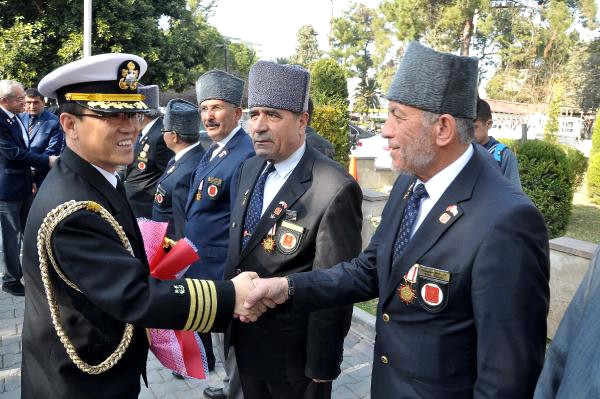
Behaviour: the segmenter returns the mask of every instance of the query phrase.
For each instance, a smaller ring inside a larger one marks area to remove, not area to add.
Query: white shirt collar
[[[200,144],[201,143],[197,142],[190,146],[189,146],[175,154],[175,161],[177,161],[182,158],[181,157],[194,148]]]
[[[11,119],[16,115],[5,108],[1,106],[0,107],[6,114],[7,114],[10,119]]]
[[[148,133],[149,131],[153,126],[159,118],[160,117],[157,117],[150,122],[142,129],[141,133],[140,140],[144,138]]]
[[[462,155],[452,163],[424,183],[426,189],[429,197],[432,201],[433,204],[435,204],[472,157],[474,151],[472,145],[469,145],[468,147]],[[418,178],[417,183],[422,183]]]
[[[305,152],[306,146],[305,141],[299,148],[286,159],[280,162],[274,164],[275,169],[277,173],[280,177],[285,178],[292,172],[297,165],[301,159]]]
[[[91,164],[94,168],[100,172],[114,188],[116,188],[118,177],[116,174],[109,172],[93,164]]]
[[[235,128],[223,139],[213,143],[216,143],[218,147],[215,149],[211,155],[211,160],[218,154],[233,137],[241,128],[241,126],[239,126]]]

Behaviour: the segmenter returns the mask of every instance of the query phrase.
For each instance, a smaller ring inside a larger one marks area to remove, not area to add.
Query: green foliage
[[[571,170],[574,175],[574,191],[576,191],[582,186],[588,166],[588,161],[582,152],[566,145],[561,145],[561,147],[565,153],[569,166]]]
[[[309,69],[311,63],[320,58],[323,52],[319,48],[317,38],[317,33],[312,25],[304,25],[299,28],[297,35],[298,42],[296,48],[296,52],[292,57],[292,62]]]
[[[596,153],[590,157],[588,169],[587,174],[587,193],[590,200],[596,204],[600,204],[600,153]]]
[[[560,115],[560,106],[562,99],[561,91],[557,89],[554,93],[548,107],[548,111],[546,123],[544,129],[544,140],[556,144],[557,142],[557,136],[559,129],[559,125],[558,118]]]
[[[335,150],[335,160],[345,167],[348,165],[349,157],[350,143],[348,137],[348,124],[347,105],[340,103],[315,105],[311,126],[319,133],[332,143]]]
[[[365,119],[368,119],[369,111],[380,107],[380,103],[379,98],[381,95],[377,81],[373,79],[368,78],[360,82],[355,91],[354,100],[355,98],[354,107],[354,111],[364,115]]]
[[[106,0],[93,2],[92,54],[111,52],[127,52],[137,54],[145,58],[149,65],[148,71],[142,79],[143,83],[157,83],[164,89],[182,89],[192,84],[209,63],[207,58],[216,43],[223,40],[220,34],[205,21],[214,5],[214,0],[191,0],[189,9],[186,0],[167,0],[158,2],[147,0]],[[29,3],[25,6],[18,2],[0,2],[2,10],[0,14],[0,68],[3,76],[18,80],[28,86],[35,86],[43,76],[59,66],[82,57],[82,39],[83,1],[50,0],[50,1]]]
[[[229,71],[235,74],[245,80],[249,79],[248,78],[249,71],[252,65],[259,60],[255,51],[243,43],[230,43],[229,48],[231,66]]]
[[[523,190],[530,198],[542,214],[546,223],[550,238],[558,237],[564,234],[570,218],[575,181],[575,177],[564,152],[558,145],[538,140],[530,141],[514,141],[513,150],[516,154],[519,166],[519,171]]]
[[[318,60],[313,63],[310,70],[311,78],[311,96],[315,104],[326,104],[339,102],[347,104],[348,92],[346,78],[343,68],[330,58],[324,58]]]
[[[593,155],[600,153],[600,109],[599,109],[596,114],[594,121],[592,137],[592,146],[590,152],[590,160]]]
[[[351,76],[356,76],[363,80],[367,78],[369,69],[373,64],[370,49],[375,37],[375,30],[374,21],[376,18],[376,12],[362,4],[351,5],[350,9],[345,11],[341,17],[335,18],[332,22],[332,31],[330,57],[339,60]]]

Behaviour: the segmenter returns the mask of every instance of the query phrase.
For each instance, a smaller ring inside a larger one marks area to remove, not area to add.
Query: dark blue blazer
[[[202,146],[198,145],[187,152],[171,166],[167,168],[164,174],[159,178],[153,204],[152,213],[152,220],[169,223],[167,231],[167,236],[171,238],[175,238],[175,225],[173,208],[178,206],[181,210],[185,205],[185,201],[189,192],[190,177],[195,170],[204,153]],[[180,224],[183,223],[183,219],[176,221]]]
[[[49,159],[48,155],[32,153],[28,149],[27,143],[23,140],[22,131],[19,123],[16,119],[11,121],[7,114],[0,107],[0,200],[6,201],[27,199],[32,193],[32,180],[31,167],[41,168],[48,166]]]
[[[304,311],[379,297],[371,388],[371,398],[376,399],[399,398],[442,398],[449,399],[490,398],[531,398],[543,363],[546,344],[546,320],[549,304],[549,253],[547,232],[542,216],[525,194],[506,179],[476,150],[471,159],[435,204],[394,265],[391,264],[393,249],[413,177],[405,175],[398,178],[383,212],[381,222],[368,247],[356,258],[327,270],[293,274],[295,289],[293,307]],[[416,264],[448,272],[422,274],[412,286],[417,297],[405,304],[396,290],[407,283],[403,276]]]
[[[29,148],[30,152],[37,154],[56,155],[60,155],[62,148],[64,148],[64,135],[57,116],[47,111],[43,111],[35,120],[33,129],[30,135],[30,139]],[[44,167],[35,167],[33,175],[34,181],[39,188],[50,169],[47,165]],[[30,122],[30,117],[29,113],[25,112],[18,115],[27,129]]]
[[[203,277],[208,279],[219,280],[223,278],[229,238],[229,223],[232,205],[236,194],[231,186],[232,182],[236,182],[240,166],[244,160],[254,155],[254,151],[251,139],[245,131],[241,128],[225,146],[202,171],[193,173],[185,210],[185,221],[183,234],[195,244],[199,251],[200,259],[191,266],[187,273],[187,277]]]

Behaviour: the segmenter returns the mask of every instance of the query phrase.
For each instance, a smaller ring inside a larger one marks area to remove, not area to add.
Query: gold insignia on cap
[[[129,61],[127,65],[127,69],[123,68],[121,72],[122,77],[119,81],[119,86],[123,91],[128,89],[133,90],[137,90],[138,82],[139,70],[135,69],[136,65],[133,61]]]

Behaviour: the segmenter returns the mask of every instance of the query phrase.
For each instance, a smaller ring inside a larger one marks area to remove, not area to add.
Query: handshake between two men
[[[265,279],[259,277],[257,273],[253,272],[242,272],[231,280],[234,284],[236,297],[234,312],[234,317],[238,318],[243,322],[254,322],[269,308],[273,308],[278,305],[282,304],[288,300],[288,280],[284,277],[278,277]]]

